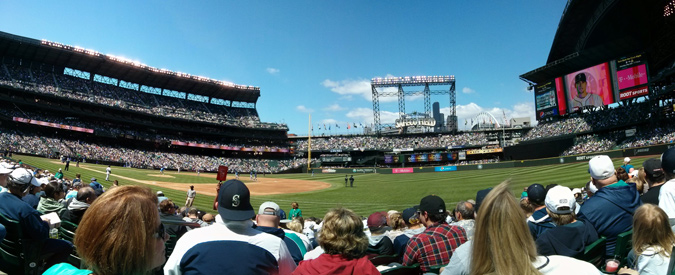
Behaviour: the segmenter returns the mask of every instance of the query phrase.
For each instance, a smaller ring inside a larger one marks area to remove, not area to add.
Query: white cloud
[[[359,96],[368,101],[372,102],[372,91],[370,81],[366,79],[334,81],[326,78],[321,84],[323,86],[330,89],[333,92],[343,96],[342,98],[351,100],[353,96]],[[395,102],[399,99],[395,96],[389,97],[379,97],[379,102]],[[388,92],[386,93],[396,92],[398,88],[392,87],[386,88],[379,88],[377,92],[381,93]],[[408,100],[415,100],[421,98],[421,96],[412,96],[405,99]]]
[[[340,105],[336,103],[322,109],[325,111],[329,111],[333,112],[336,111],[340,111],[345,110],[345,108],[340,106]]]
[[[296,105],[296,110],[304,113],[312,113],[314,110],[310,108],[308,108],[303,105],[298,105],[297,107]]]
[[[355,108],[347,113],[346,117],[350,118],[355,121],[353,122],[362,123],[365,125],[369,125],[374,122],[374,115],[372,109],[364,108]],[[390,123],[394,123],[399,116],[399,112],[381,111],[380,114],[380,123],[385,124]]]
[[[504,121],[504,114],[509,121],[512,118],[525,117],[529,117],[532,124],[536,124],[534,105],[532,102],[518,103],[508,108],[501,108],[497,107],[487,108],[480,106],[472,102],[465,105],[456,105],[456,114],[458,118],[458,126],[459,130],[470,129],[472,118],[476,124],[475,120],[479,113],[483,112],[487,112],[494,116],[501,125]],[[446,116],[450,113],[448,107],[439,110]],[[468,122],[466,126],[464,121]]]
[[[468,87],[464,87],[462,90],[462,93],[467,94],[471,94],[475,93],[475,90],[472,89]]]
[[[275,68],[268,67],[267,69],[266,67],[266,71],[270,74],[275,75],[279,73],[280,71],[279,69]]]

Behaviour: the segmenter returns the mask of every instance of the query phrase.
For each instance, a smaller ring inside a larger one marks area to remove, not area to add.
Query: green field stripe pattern
[[[332,187],[322,190],[300,193],[251,197],[254,208],[266,201],[275,201],[288,213],[291,202],[299,202],[304,217],[322,217],[329,209],[339,206],[350,208],[362,216],[366,216],[376,211],[401,210],[418,204],[422,197],[432,194],[438,195],[446,201],[448,210],[452,209],[459,200],[474,199],[477,191],[494,186],[505,180],[511,180],[513,195],[519,197],[524,187],[534,183],[539,183],[545,186],[554,183],[573,188],[582,187],[589,181],[588,162],[517,168],[513,168],[409,174],[354,174],[355,188],[344,187],[344,174],[325,174],[315,173],[314,177],[309,174],[295,174],[269,175],[265,177],[329,182]],[[122,176],[140,180],[146,180],[183,183],[206,184],[216,187],[216,180],[199,177],[194,175],[166,173],[176,178],[160,178],[147,175],[158,174],[158,170],[112,167],[113,173],[110,180],[119,179],[122,185],[129,184],[144,185],[116,177]],[[99,173],[75,167],[75,163],[71,162],[70,171],[65,171],[65,176],[73,179],[76,173],[81,173],[84,182],[88,183],[91,176],[96,177],[106,188],[112,183],[104,181],[106,166],[87,164]],[[63,167],[62,163],[57,164],[52,160],[43,158],[15,155],[14,160],[22,159],[25,163],[53,171]],[[160,190],[179,205],[183,204],[187,187],[183,190],[164,189],[154,185],[147,185],[154,190]],[[198,195],[194,205],[201,210],[213,213],[212,207],[214,196]],[[632,162],[637,170],[642,164],[648,157],[635,157]],[[616,167],[622,166],[622,159],[613,159]],[[243,174],[244,183],[248,180],[248,176]]]

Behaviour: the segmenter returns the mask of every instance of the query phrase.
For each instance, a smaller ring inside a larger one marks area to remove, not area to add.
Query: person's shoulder
[[[568,274],[573,271],[576,275],[597,274],[601,274],[599,270],[595,266],[590,263],[570,257],[557,255],[550,256],[541,256],[537,257],[537,260],[534,265],[539,267],[539,271],[546,275]]]

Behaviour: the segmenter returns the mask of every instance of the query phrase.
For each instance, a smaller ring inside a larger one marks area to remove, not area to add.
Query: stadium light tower
[[[381,133],[382,128],[389,125],[382,125],[380,119],[380,114],[379,97],[398,97],[399,116],[399,120],[403,120],[406,115],[405,108],[405,96],[414,96],[423,95],[424,101],[425,114],[432,115],[431,106],[431,95],[449,95],[450,110],[448,127],[447,131],[457,132],[456,102],[455,81],[455,76],[451,75],[449,76],[416,76],[377,78],[371,79],[371,85],[373,105],[374,121],[374,127],[377,134]],[[403,87],[423,87],[423,90],[404,91]],[[429,86],[448,86],[448,89],[435,90],[431,90]],[[397,88],[397,91],[386,91],[385,88]]]

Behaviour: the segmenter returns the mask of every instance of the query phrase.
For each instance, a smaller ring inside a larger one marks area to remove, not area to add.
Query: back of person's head
[[[293,220],[286,224],[288,229],[298,233],[302,233],[303,227],[301,223],[298,219],[293,219]]]
[[[56,181],[51,181],[44,185],[44,186],[43,190],[45,194],[45,197],[50,198],[56,199],[60,194],[65,192],[63,188],[63,185]]]
[[[187,211],[188,216],[197,216],[199,211],[198,210],[196,207],[190,207]]]
[[[471,267],[471,275],[496,274],[541,274],[532,264],[537,255],[535,244],[527,225],[525,215],[519,210],[519,206],[513,194],[509,189],[509,181],[504,181],[489,192],[480,206],[474,234]]]
[[[462,215],[462,219],[474,219],[474,205],[471,203],[467,201],[460,201],[456,206],[455,211]]]
[[[434,195],[430,195],[421,199],[419,207],[420,212],[424,212],[428,213],[428,218],[432,223],[444,222],[446,221],[447,211],[445,203],[443,199],[438,196]]]
[[[97,197],[94,189],[88,186],[79,189],[77,193],[76,200],[80,201],[81,202],[85,202],[90,203],[94,201]]]
[[[76,178],[80,179],[81,178],[81,174],[77,173],[76,176]]]
[[[205,222],[210,224],[214,222],[215,220],[215,218],[213,214],[207,213],[203,215],[202,220]]]
[[[376,212],[368,216],[367,223],[367,225],[372,235],[373,234],[381,234],[385,232],[387,223],[386,212]]]
[[[531,205],[535,208],[539,207],[544,205],[544,203],[546,195],[546,189],[543,185],[534,183],[536,184],[534,184],[530,185],[527,190],[528,195],[528,199]]]
[[[546,197],[546,209],[554,224],[558,226],[569,224],[576,220],[575,210],[576,208],[576,200],[573,193],[568,187],[561,186],[557,186],[548,190]]]
[[[666,180],[674,179],[675,177],[675,147],[674,147],[665,151],[661,156],[661,165],[666,177]]]
[[[125,186],[109,190],[96,199],[85,213],[79,225],[74,241],[78,253],[88,268],[98,275],[119,274],[145,274],[165,261],[163,249],[158,250],[158,241],[166,236],[158,236],[158,229],[161,225],[157,211],[157,201],[156,197],[149,188],[137,186]]]
[[[627,172],[624,168],[621,167],[616,169],[616,175],[618,179],[623,181],[627,181],[630,177]]]
[[[402,230],[406,228],[407,228],[405,222],[402,217],[402,213],[397,211],[389,215],[389,219],[388,224],[390,226],[392,230]]]
[[[650,183],[660,183],[665,181],[666,176],[662,167],[662,163],[660,159],[650,158],[643,162],[643,167],[646,180]]]
[[[671,228],[667,214],[660,208],[653,204],[644,204],[638,208],[634,214],[633,225],[633,247],[637,255],[641,254],[648,246],[656,246],[661,248],[660,254],[666,257],[669,255],[675,242],[675,236]]]
[[[174,203],[169,199],[165,199],[167,200],[163,200],[159,205],[160,211],[165,214],[170,213],[170,210],[175,208],[174,205]]]
[[[324,216],[323,223],[318,239],[318,243],[322,247],[326,254],[333,255],[340,255],[348,259],[357,259],[365,256],[369,241],[363,230],[364,227],[361,218],[352,211],[344,208],[336,208],[331,210]]]
[[[534,208],[533,207],[530,203],[528,198],[526,197],[525,197],[521,199],[519,203],[521,209],[525,215],[527,217],[531,216],[534,212]]]

